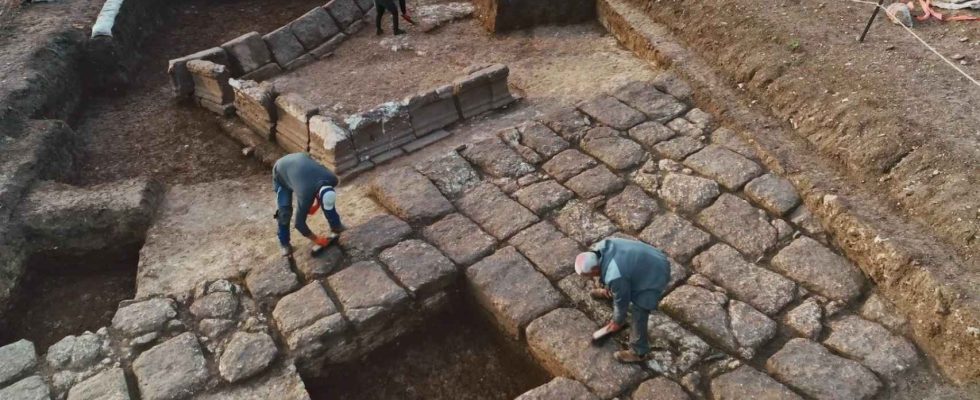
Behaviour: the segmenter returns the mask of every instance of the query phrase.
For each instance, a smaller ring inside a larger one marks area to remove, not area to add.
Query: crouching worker
[[[328,246],[333,236],[316,236],[307,225],[307,216],[315,214],[319,207],[328,221],[331,231],[335,234],[341,232],[344,228],[336,208],[336,194],[335,187],[339,184],[339,180],[330,170],[314,160],[307,153],[293,153],[280,158],[273,167],[273,186],[276,193],[277,210],[275,215],[278,225],[277,233],[283,256],[288,257],[293,253],[290,241],[290,220],[293,214],[292,199],[295,193],[298,210],[295,217],[295,229],[315,244],[314,250]]]
[[[599,339],[621,330],[626,324],[627,310],[631,308],[632,314],[631,349],[615,352],[614,357],[621,362],[632,363],[645,361],[650,350],[647,328],[649,313],[656,309],[670,278],[670,265],[665,253],[644,243],[631,240],[614,238],[601,241],[593,246],[590,251],[579,254],[575,261],[575,270],[580,275],[598,278],[606,288],[592,291],[593,297],[613,299],[614,311],[613,320],[593,335],[593,339]]]

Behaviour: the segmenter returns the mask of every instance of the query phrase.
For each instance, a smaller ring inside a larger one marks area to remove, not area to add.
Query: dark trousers
[[[384,14],[386,10],[392,14],[393,28],[395,31],[399,31],[399,23],[398,19],[399,15],[399,10],[395,6],[393,0],[375,0],[376,12],[376,27],[379,32],[382,28],[381,25]],[[404,11],[405,4],[405,0],[400,0],[400,5]]]

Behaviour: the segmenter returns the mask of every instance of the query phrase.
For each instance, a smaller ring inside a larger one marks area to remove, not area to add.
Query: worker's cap
[[[581,275],[589,273],[595,269],[599,264],[599,258],[595,252],[583,252],[578,255],[575,260],[575,269],[576,273]]]

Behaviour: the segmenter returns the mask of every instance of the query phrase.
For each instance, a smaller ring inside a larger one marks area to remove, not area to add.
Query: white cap
[[[599,264],[599,260],[597,255],[593,252],[583,252],[578,255],[575,260],[575,270],[577,274],[581,275],[592,272]]]

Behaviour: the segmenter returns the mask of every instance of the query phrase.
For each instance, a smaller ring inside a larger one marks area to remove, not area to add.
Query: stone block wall
[[[385,103],[374,108],[344,117],[323,112],[296,93],[279,94],[271,84],[229,78],[229,68],[214,62],[199,60],[181,61],[192,83],[193,97],[198,104],[221,115],[236,114],[261,140],[273,142],[287,152],[307,152],[339,174],[349,176],[368,169],[404,154],[412,152],[450,135],[442,129],[463,119],[506,106],[515,101],[508,88],[509,68],[501,64],[471,67],[467,75],[458,79],[452,84],[421,91],[402,100]],[[209,55],[224,54],[210,50]]]
[[[491,32],[502,32],[533,27],[543,25],[580,23],[595,20],[596,0],[476,0],[472,3],[476,6],[478,16],[483,22],[484,27]]]
[[[264,35],[254,32],[249,32],[218,46],[169,61],[168,70],[176,98],[189,97],[194,91],[195,82],[187,68],[187,62],[194,60],[205,60],[227,67],[231,77],[259,81],[266,80],[288,70],[292,70],[328,56],[349,36],[367,24],[363,20],[373,7],[372,2],[367,2],[368,8],[363,8],[365,3],[352,0],[332,0],[325,5],[315,8],[286,25]]]

